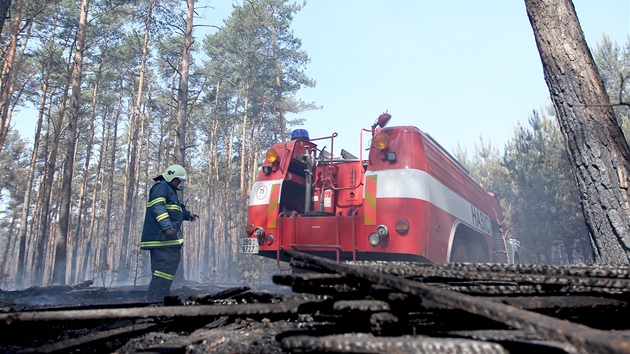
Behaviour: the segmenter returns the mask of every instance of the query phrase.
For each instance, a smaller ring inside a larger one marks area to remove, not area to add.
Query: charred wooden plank
[[[390,309],[389,304],[383,301],[375,300],[359,300],[349,301],[338,301],[333,304],[333,310],[337,311],[356,312],[376,312],[389,311]]]
[[[617,329],[626,327],[626,320],[630,315],[630,309],[625,301],[620,301],[603,297],[589,296],[574,296],[530,296],[486,297],[487,300],[496,301],[530,311],[536,312],[560,319],[565,319],[591,327],[601,329]],[[441,310],[448,309],[451,307],[428,300],[423,302],[423,307],[428,310]]]
[[[233,287],[219,292],[215,294],[207,295],[203,295],[190,297],[191,300],[199,304],[215,304],[217,300],[223,300],[228,299],[236,295],[241,294],[250,290],[250,288],[246,286],[241,287]]]
[[[630,279],[630,267],[626,266],[578,265],[571,265],[567,266],[557,265],[506,264],[494,263],[427,263],[396,261],[355,261],[346,263],[361,266],[367,266],[385,273],[396,273],[401,276],[422,276],[426,271],[431,272],[436,270],[445,271],[449,270],[474,273],[481,272],[525,274],[555,276],[573,276],[593,278],[605,278]]]
[[[628,305],[626,302],[607,298],[591,296],[550,296],[544,297],[534,296],[532,297],[496,297],[491,299],[494,301],[499,301],[506,304],[529,310],[554,309],[568,308],[577,309],[587,308],[590,309],[627,309]]]
[[[277,275],[272,277],[273,282],[280,285],[285,285],[292,286],[292,291],[299,293],[307,293],[323,295],[330,295],[339,298],[356,298],[357,291],[365,291],[365,289],[361,289],[363,286],[352,279],[335,274],[321,273],[304,273],[306,274],[286,275]]]
[[[473,295],[510,296],[512,295],[519,296],[535,295],[544,296],[577,295],[581,296],[594,295],[625,299],[630,299],[630,292],[623,290],[617,289],[582,286],[574,284],[557,284],[552,283],[542,284],[531,284],[515,283],[509,284],[505,283],[473,281],[465,282],[433,282],[439,279],[433,279],[429,282],[425,280],[421,280],[410,278],[412,280],[421,281],[427,284],[450,290]]]
[[[230,288],[212,295],[210,295],[211,300],[225,299],[238,295],[250,290],[250,287],[246,286],[241,286],[243,287],[236,287]]]
[[[487,282],[483,291],[491,289],[490,285],[498,285],[497,289],[505,291],[500,286],[505,285],[542,285],[536,289],[536,293],[551,292],[630,292],[630,280],[627,273],[621,272],[614,268],[577,266],[573,267],[552,266],[512,265],[460,263],[428,264],[424,263],[401,262],[352,262],[353,265],[368,266],[382,273],[404,277],[428,283],[451,283],[455,286],[459,285],[461,290],[466,290],[459,284],[463,281]],[[498,279],[507,284],[493,284]],[[485,286],[481,283],[479,287]],[[471,287],[471,291],[475,289]]]
[[[189,345],[211,338],[215,329],[225,325],[228,321],[228,317],[220,317],[220,318],[202,327],[187,335],[175,336],[164,340],[157,344],[143,350],[143,352],[147,352],[149,348],[151,352],[158,352],[162,353],[171,352],[177,352]],[[240,325],[234,325],[231,329],[242,328]]]
[[[100,331],[88,334],[78,338],[72,338],[57,342],[47,344],[43,346],[35,348],[26,348],[21,351],[25,353],[43,353],[66,352],[73,350],[79,350],[96,343],[117,338],[129,338],[149,332],[162,326],[160,324],[148,323],[142,323],[104,331]]]
[[[141,319],[166,317],[172,319],[183,318],[256,315],[279,314],[297,314],[301,305],[307,305],[310,301],[291,300],[286,302],[271,304],[245,304],[237,306],[225,305],[176,306],[170,307],[129,308],[121,309],[74,310],[66,311],[44,311],[20,312],[0,314],[0,327],[21,323],[44,321],[74,321],[104,319]]]
[[[370,317],[376,312],[390,311],[390,305],[384,301],[374,300],[341,300],[333,303],[331,315],[337,316],[334,327],[336,328],[336,333],[366,333],[371,331]]]
[[[436,283],[432,281],[424,283],[450,290],[473,295],[491,295],[495,296],[506,295],[561,295],[571,293],[569,286],[563,286],[556,284],[547,285],[533,284],[521,284],[517,283],[507,284],[484,284],[472,281],[467,283],[459,282],[454,284],[450,283]],[[588,293],[588,289],[583,289],[582,293]],[[420,281],[411,277],[410,279]]]
[[[307,273],[303,274],[283,275],[273,275],[272,280],[275,284],[291,286],[298,284],[308,283],[309,284],[316,283],[320,285],[336,285],[344,283],[345,278],[338,274],[322,273]]]
[[[471,331],[447,331],[445,335],[458,338],[463,338],[481,341],[488,341],[497,343],[512,352],[525,353],[548,352],[577,353],[580,351],[571,344],[552,341],[542,341],[531,333],[519,330],[473,330]]]
[[[380,336],[400,334],[399,318],[393,314],[389,312],[378,312],[372,314],[369,320],[371,327],[371,333]]]
[[[336,335],[319,337],[307,336],[294,336],[283,338],[281,342],[282,348],[294,353],[313,352],[360,353],[447,353],[505,353],[509,352],[498,344],[485,342],[461,339],[450,339],[413,336],[387,337],[376,337],[370,334],[354,334]]]
[[[505,324],[514,328],[523,329],[537,333],[545,340],[556,340],[572,344],[583,352],[596,353],[630,353],[630,341],[622,336],[609,332],[596,329],[528,311],[504,304],[432,286],[404,278],[381,273],[368,269],[341,263],[295,251],[286,251],[289,256],[296,260],[314,264],[329,271],[366,280],[393,288],[453,308],[460,309],[469,313],[485,317]]]

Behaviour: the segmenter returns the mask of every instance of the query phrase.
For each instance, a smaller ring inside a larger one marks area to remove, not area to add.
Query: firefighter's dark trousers
[[[152,277],[147,291],[146,300],[149,302],[160,302],[164,301],[164,298],[170,294],[170,288],[178,268],[181,257],[181,245],[176,246],[158,247],[150,249],[150,253]]]

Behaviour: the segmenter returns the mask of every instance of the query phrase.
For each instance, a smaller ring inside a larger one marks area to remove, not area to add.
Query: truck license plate
[[[259,248],[258,239],[256,238],[240,238],[239,241],[238,245],[239,253],[252,254],[258,254],[259,252]]]

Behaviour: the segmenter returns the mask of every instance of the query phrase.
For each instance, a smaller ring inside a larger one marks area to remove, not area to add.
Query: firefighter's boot
[[[153,276],[148,288],[145,300],[150,303],[157,302],[163,302],[165,297],[170,295],[170,289],[172,281],[159,277]]]

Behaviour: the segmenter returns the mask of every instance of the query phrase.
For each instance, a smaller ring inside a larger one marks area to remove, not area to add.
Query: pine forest
[[[275,143],[287,140],[292,129],[306,123],[297,118],[302,111],[317,109],[317,102],[304,102],[296,97],[302,87],[315,87],[316,81],[304,73],[310,59],[291,30],[292,17],[304,7],[288,0],[248,0],[234,6],[233,11],[211,35],[195,36],[196,28],[209,24],[198,23],[194,0],[13,0],[0,34],[2,69],[0,76],[0,195],[0,288],[15,289],[53,284],[70,284],[92,279],[99,286],[147,284],[150,278],[148,253],[139,249],[148,191],[155,177],[170,163],[185,165],[189,178],[182,193],[186,206],[201,218],[184,226],[185,242],[181,267],[183,279],[207,283],[270,281],[263,275],[277,272],[275,262],[238,256],[235,243],[244,233],[249,193],[266,150]],[[527,125],[518,124],[507,146],[496,147],[481,141],[473,152],[460,149],[453,153],[483,187],[498,194],[510,226],[508,237],[521,241],[523,262],[538,264],[590,263],[592,252],[574,180],[553,111],[548,107],[532,107]],[[630,67],[630,46],[621,47],[604,36],[593,53],[612,100],[624,101]],[[26,112],[35,116],[31,136],[25,137],[14,129],[15,121]],[[627,105],[615,107],[619,123],[627,132],[628,116]]]

